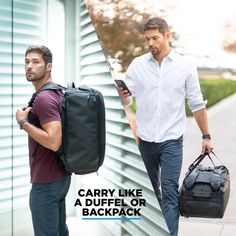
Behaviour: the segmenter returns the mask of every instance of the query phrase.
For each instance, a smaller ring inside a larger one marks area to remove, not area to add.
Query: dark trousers
[[[173,140],[168,140],[161,143],[147,142],[140,139],[139,144],[139,149],[148,173],[150,179],[156,195],[160,205],[165,219],[170,232],[170,236],[177,236],[178,234],[179,215],[178,200],[178,183],[182,165],[183,149],[183,139],[181,136],[179,139]]]
[[[70,184],[71,178],[70,176],[61,180],[50,183],[42,184],[32,184],[32,188],[30,194],[30,206],[32,217],[34,232],[35,236],[68,236],[69,234],[68,229],[66,223],[66,215],[65,198],[68,192]]]

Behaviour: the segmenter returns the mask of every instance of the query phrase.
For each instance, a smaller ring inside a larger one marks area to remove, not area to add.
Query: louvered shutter
[[[29,186],[29,175],[28,158],[27,137],[25,133],[19,130],[18,126],[15,120],[15,115],[16,109],[23,106],[27,101],[33,91],[32,85],[26,81],[24,73],[24,58],[25,48],[30,44],[36,44],[42,41],[44,17],[44,0],[31,1],[23,0],[1,0],[0,5],[0,94],[0,183],[0,235],[13,235],[11,225],[14,221],[14,227],[17,228],[16,222],[21,222],[21,216],[29,215],[29,212],[25,213],[24,209],[28,210]],[[25,231],[27,236],[27,227],[31,222],[25,225]]]
[[[105,58],[90,18],[87,11],[84,1],[80,1],[79,8],[80,19],[78,27],[78,32],[79,56],[80,65],[79,70],[81,84],[85,84],[100,90],[104,95],[106,110],[106,137],[107,141],[106,146],[106,155],[103,170],[101,173],[104,182],[107,182],[107,186],[111,186],[117,189],[142,189],[144,198],[147,200],[147,206],[142,208],[142,221],[106,221],[106,223],[101,222],[102,226],[109,235],[119,236],[120,235],[169,235],[163,216],[160,210],[149,179],[138,149],[133,137],[133,135],[119,98],[110,72]]]

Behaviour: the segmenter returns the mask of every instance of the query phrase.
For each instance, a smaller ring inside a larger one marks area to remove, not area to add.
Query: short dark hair
[[[148,30],[158,29],[160,33],[164,34],[165,33],[169,31],[169,27],[166,21],[163,19],[159,17],[155,17],[150,19],[149,19],[147,23],[144,24],[144,32]]]
[[[52,54],[50,50],[45,46],[41,45],[32,45],[30,46],[26,49],[25,56],[29,53],[34,52],[42,55],[44,61],[47,66],[48,63],[52,63]]]

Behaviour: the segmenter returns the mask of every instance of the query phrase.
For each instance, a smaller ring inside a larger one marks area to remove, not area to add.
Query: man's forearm
[[[201,109],[193,113],[195,119],[198,125],[200,130],[201,130],[203,136],[204,135],[209,134],[209,130],[208,123],[207,113],[205,108]]]
[[[193,114],[198,125],[202,133],[202,135],[204,135],[206,136],[203,136],[202,147],[202,153],[206,152],[206,150],[209,154],[213,149],[213,146],[210,135],[209,136],[209,131],[208,122],[207,113],[205,109],[206,108],[203,108],[193,113]]]
[[[38,128],[28,122],[23,124],[22,128],[27,132],[29,136],[41,145],[53,151],[57,151],[59,148],[61,144],[61,134],[60,132],[56,133],[53,135],[45,130],[40,128]]]

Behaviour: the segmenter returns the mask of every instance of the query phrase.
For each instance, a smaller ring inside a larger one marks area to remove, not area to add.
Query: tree
[[[225,51],[233,53],[236,53],[236,18],[231,18],[233,19],[228,20],[224,26],[223,35],[223,47]]]
[[[142,11],[137,8],[127,0],[91,0],[87,2],[87,7],[95,28],[99,39],[106,56],[116,59],[121,65],[123,71],[125,71],[133,58],[147,52],[147,49],[144,44],[143,31],[143,26],[146,21],[150,18],[151,14],[148,10],[142,10]],[[162,17],[166,14],[164,10],[159,10],[159,13],[154,14]]]

